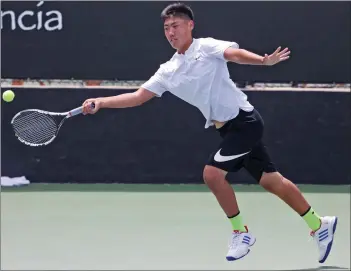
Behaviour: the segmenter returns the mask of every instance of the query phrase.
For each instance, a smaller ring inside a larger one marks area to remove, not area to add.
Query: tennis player
[[[319,249],[319,262],[323,263],[329,255],[332,245],[338,217],[330,216],[320,217],[313,209],[296,186],[289,180],[279,173],[269,155],[267,148],[262,140],[264,125],[262,118],[259,113],[247,99],[246,95],[231,81],[226,62],[232,62],[240,64],[272,66],[289,59],[290,51],[286,48],[282,50],[279,46],[272,54],[261,56],[240,48],[236,42],[218,40],[213,38],[193,38],[192,33],[194,26],[194,16],[190,7],[181,3],[176,3],[168,6],[162,11],[161,15],[164,25],[164,33],[170,44],[176,51],[170,60],[161,65],[157,72],[135,92],[122,94],[117,96],[89,99],[84,102],[84,114],[94,114],[103,108],[123,108],[140,106],[154,97],[161,97],[166,90],[199,109],[205,118],[205,129],[213,125],[222,139],[218,147],[209,157],[208,162],[204,167],[203,174],[204,181],[212,192],[231,223],[232,231],[229,248],[226,258],[229,261],[237,260],[248,254],[256,239],[243,222],[234,191],[226,179],[227,172],[236,172],[242,168],[246,169],[257,182],[268,191],[277,196],[292,208],[308,225]],[[95,102],[95,109],[91,110],[90,103]]]

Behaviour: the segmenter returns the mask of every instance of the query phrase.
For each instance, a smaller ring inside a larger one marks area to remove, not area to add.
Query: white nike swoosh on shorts
[[[228,161],[233,160],[240,157],[245,155],[249,153],[251,151],[244,153],[235,155],[227,156],[222,156],[220,153],[221,149],[215,154],[214,159],[215,161],[220,162],[224,162]]]

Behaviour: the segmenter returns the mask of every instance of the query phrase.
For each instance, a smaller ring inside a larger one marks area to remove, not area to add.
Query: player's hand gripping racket
[[[71,110],[67,112],[61,112],[61,113],[45,111],[37,109],[29,109],[21,111],[14,116],[11,122],[13,129],[18,140],[27,145],[36,147],[41,146],[47,145],[53,141],[56,137],[61,127],[65,121],[69,118],[83,113],[83,108],[82,106]],[[91,106],[93,109],[96,105],[92,102]]]

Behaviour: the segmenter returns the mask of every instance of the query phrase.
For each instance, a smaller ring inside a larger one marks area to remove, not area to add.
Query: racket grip
[[[76,108],[70,111],[69,113],[69,117],[75,116],[79,114],[82,114],[83,112],[83,108],[82,106],[77,108]],[[91,108],[94,109],[95,107],[95,103],[91,103]]]

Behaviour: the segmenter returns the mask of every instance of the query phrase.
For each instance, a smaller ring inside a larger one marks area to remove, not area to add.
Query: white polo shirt
[[[247,100],[247,96],[238,88],[230,78],[229,72],[227,66],[227,62],[224,57],[224,51],[229,47],[239,48],[238,44],[234,42],[223,41],[210,38],[193,39],[192,44],[184,54],[179,54],[177,51],[170,60],[162,64],[156,73],[146,82],[141,87],[150,91],[161,97],[164,92],[168,91],[181,99],[198,108],[206,119],[205,129],[212,125],[214,120],[222,122],[227,121],[237,116],[239,109],[246,111],[252,111],[253,107]]]

